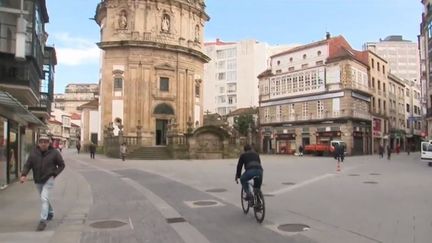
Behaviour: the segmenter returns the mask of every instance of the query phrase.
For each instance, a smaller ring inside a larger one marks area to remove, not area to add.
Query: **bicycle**
[[[258,188],[253,187],[253,183],[251,181],[257,177],[253,177],[248,183],[249,189],[253,196],[253,199],[250,203],[247,199],[247,195],[243,188],[243,186],[241,190],[241,203],[244,214],[246,214],[249,212],[249,208],[253,206],[255,217],[258,223],[262,223],[264,219],[265,215],[265,202],[264,197],[261,190]]]

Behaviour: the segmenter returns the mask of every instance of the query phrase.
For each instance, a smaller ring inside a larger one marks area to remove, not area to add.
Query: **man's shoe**
[[[46,227],[47,225],[45,221],[40,221],[37,227],[36,231],[43,231]]]
[[[48,221],[53,219],[54,214],[53,213],[49,213],[47,217],[47,219]]]

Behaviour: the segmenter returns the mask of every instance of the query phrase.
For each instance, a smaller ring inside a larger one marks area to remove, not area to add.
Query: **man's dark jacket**
[[[43,152],[37,146],[30,154],[25,164],[22,172],[22,176],[26,176],[30,170],[33,170],[33,176],[34,182],[38,184],[42,184],[46,182],[49,178],[53,176],[55,177],[59,175],[65,167],[64,161],[59,151],[51,147],[47,151]]]
[[[241,154],[237,166],[236,178],[240,178],[243,165],[244,165],[245,169],[245,170],[254,169],[262,169],[260,158],[258,154],[256,152],[252,151],[248,151]]]

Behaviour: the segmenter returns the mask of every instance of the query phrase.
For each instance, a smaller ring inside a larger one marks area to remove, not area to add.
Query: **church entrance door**
[[[166,145],[167,143],[167,130],[168,120],[162,119],[156,119],[156,145]]]

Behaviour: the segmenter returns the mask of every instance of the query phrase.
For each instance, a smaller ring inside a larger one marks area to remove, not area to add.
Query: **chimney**
[[[326,32],[326,38],[328,41],[331,37],[330,32]]]

